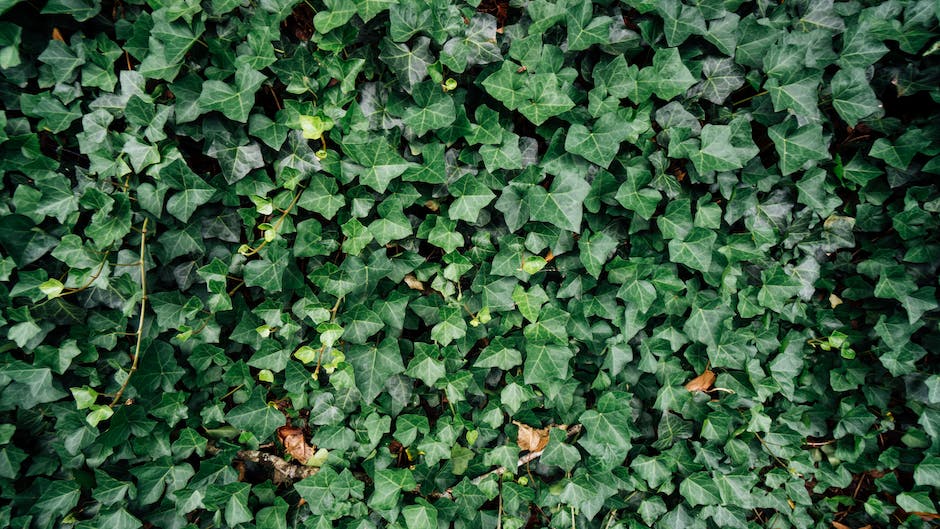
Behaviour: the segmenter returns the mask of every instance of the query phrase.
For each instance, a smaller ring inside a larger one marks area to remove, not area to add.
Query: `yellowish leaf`
[[[404,282],[409,288],[414,290],[423,291],[425,287],[422,281],[418,280],[413,274],[407,274],[404,278]]]

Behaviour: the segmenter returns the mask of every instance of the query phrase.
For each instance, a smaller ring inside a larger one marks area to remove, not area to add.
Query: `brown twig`
[[[256,463],[271,469],[273,473],[272,481],[276,484],[296,482],[316,474],[321,469],[317,467],[305,466],[290,462],[278,456],[264,452],[253,450],[242,450],[237,453],[237,457],[242,460]]]
[[[139,360],[142,341],[147,295],[145,258],[147,227],[149,219],[145,218],[142,225],[141,232],[139,268],[141,279],[141,298],[138,325],[136,332],[136,342],[133,357],[132,364],[126,378],[120,388],[115,395],[109,406],[112,408],[118,404],[132,376],[137,371]]]

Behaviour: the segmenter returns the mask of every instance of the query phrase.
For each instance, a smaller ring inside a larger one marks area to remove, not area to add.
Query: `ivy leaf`
[[[525,362],[523,370],[526,384],[538,384],[542,386],[552,386],[568,378],[569,369],[568,362],[575,355],[568,346],[553,344],[528,344],[526,348]]]
[[[743,168],[747,162],[756,156],[759,150],[750,138],[751,129],[746,120],[734,120],[730,125],[718,125],[706,124],[701,130],[701,146],[698,152],[692,152],[690,158],[698,171],[702,172],[713,171],[725,171]]]
[[[743,70],[733,62],[731,58],[722,58],[708,57],[702,63],[702,72],[703,80],[691,89],[691,93],[718,105],[724,103],[728,96],[743,86],[745,81]]]
[[[632,419],[629,406],[629,397],[625,394],[618,392],[605,393],[598,401],[594,409],[587,410],[581,414],[579,421],[584,426],[585,434],[578,442],[586,449],[588,453],[600,459],[605,468],[611,468],[621,463],[626,456],[632,446],[632,439],[636,432]]]
[[[398,76],[406,90],[410,92],[416,85],[427,77],[429,65],[435,62],[429,51],[430,38],[418,37],[410,47],[406,45],[386,38],[382,40],[379,58],[389,66],[394,73]]]
[[[214,140],[205,153],[217,159],[227,183],[232,184],[247,176],[252,170],[264,167],[265,163],[259,145],[253,142],[246,145],[227,143],[222,140]]]
[[[659,203],[662,199],[660,192],[647,186],[651,179],[651,175],[645,167],[637,167],[631,166],[628,172],[626,181],[621,184],[615,196],[616,201],[629,210],[634,211],[642,218],[649,219],[653,216]]]
[[[187,222],[197,208],[208,202],[216,192],[214,188],[206,183],[197,175],[181,160],[177,159],[163,169],[160,174],[170,186],[179,191],[171,196],[166,205],[167,212],[183,222]]]
[[[775,112],[787,110],[800,118],[815,121],[819,120],[818,100],[817,91],[819,80],[813,76],[809,76],[797,81],[782,86],[776,78],[769,79],[765,86],[770,95]]]
[[[650,94],[654,94],[661,99],[667,101],[683,93],[695,84],[696,80],[682,61],[677,48],[663,48],[655,52],[652,65],[637,72],[634,66],[633,73],[627,75],[635,79],[629,91],[628,97],[635,103],[639,104],[646,100]]]
[[[487,187],[475,175],[467,174],[450,186],[450,191],[457,198],[448,210],[448,217],[453,220],[463,220],[468,222],[475,223],[481,210],[496,198],[495,194]]]
[[[545,464],[557,466],[569,473],[581,460],[581,456],[577,448],[564,442],[566,437],[565,432],[559,428],[552,428],[549,434],[549,441],[544,450],[540,461]]]
[[[768,133],[774,144],[780,159],[779,165],[782,173],[788,175],[802,168],[809,162],[829,159],[828,146],[828,141],[823,137],[821,124],[809,124],[799,127],[794,120],[790,119],[768,129]]]
[[[362,184],[367,185],[380,193],[384,193],[391,181],[400,176],[407,170],[410,164],[394,151],[388,143],[382,139],[369,139],[369,141],[358,143],[343,143],[343,149],[355,162],[364,167],[359,177]]]
[[[407,469],[384,469],[386,470],[376,470],[374,480],[374,491],[369,500],[369,505],[374,508],[384,510],[393,509],[397,507],[402,491],[411,491],[417,486],[416,482],[411,471]]]
[[[595,123],[590,131],[583,125],[575,124],[570,127],[565,142],[565,149],[573,154],[577,154],[594,163],[607,169],[619,150],[621,142],[627,139],[629,132],[623,125],[623,116],[618,113],[612,113],[601,116]]]
[[[346,203],[345,197],[338,192],[339,188],[334,178],[327,175],[319,174],[314,174],[311,177],[305,189],[298,200],[297,206],[319,214],[327,219],[332,219],[336,214]]]
[[[718,488],[715,482],[709,474],[705,472],[697,472],[692,474],[680,483],[679,489],[680,493],[691,506],[708,505],[715,505],[721,502]]]
[[[402,117],[406,125],[412,128],[417,136],[421,136],[433,129],[441,129],[453,123],[456,118],[456,113],[453,99],[443,92],[439,85],[430,81],[416,85],[411,93],[416,105],[407,107]]]
[[[464,72],[468,66],[491,63],[498,61],[502,58],[497,42],[497,21],[494,16],[477,12],[470,20],[462,36],[458,35],[450,39],[442,48],[441,61],[444,65],[458,73]]]
[[[580,177],[569,174],[563,174],[555,177],[548,191],[540,186],[532,186],[528,191],[526,198],[527,205],[532,219],[538,221],[547,222],[563,229],[578,233],[581,225],[583,202],[590,190],[590,186]]]
[[[257,388],[251,394],[248,400],[228,412],[225,416],[225,420],[234,427],[251,432],[259,441],[263,441],[272,436],[277,428],[285,424],[285,417],[276,407],[266,402],[263,395],[265,391],[261,388]]]
[[[357,12],[357,7],[355,4],[341,0],[325,0],[326,10],[321,11],[316,14],[313,19],[314,26],[319,33],[325,34],[347,23]]]
[[[682,264],[691,269],[703,272],[707,272],[711,265],[718,235],[712,230],[697,227],[692,229],[683,240],[675,239],[671,240],[668,245],[670,260],[675,263]]]
[[[578,243],[580,252],[579,257],[586,270],[595,278],[598,279],[604,265],[613,255],[620,242],[605,231],[601,231],[592,235],[586,232],[579,240]]]
[[[498,337],[485,347],[474,363],[474,367],[481,368],[498,368],[507,371],[512,368],[522,364],[522,354],[508,343],[504,342],[502,338]]]
[[[235,73],[234,86],[215,80],[211,80],[204,82],[199,98],[199,106],[202,112],[219,111],[228,118],[236,122],[246,123],[255,101],[255,93],[259,88],[266,78],[263,74],[247,66],[241,66]]]
[[[854,127],[863,119],[882,111],[882,106],[871,88],[863,70],[857,68],[841,69],[832,77],[832,103],[834,108],[850,127]]]
[[[425,500],[418,498],[416,504],[406,506],[402,510],[402,514],[405,519],[405,522],[408,529],[435,529],[438,525],[438,512],[436,508]]]
[[[370,403],[384,390],[387,380],[394,375],[405,371],[397,340],[387,338],[376,346],[355,346],[346,354],[347,360],[353,367],[355,374],[356,384],[360,391],[365,402]]]
[[[574,108],[574,103],[571,99],[561,88],[559,80],[553,73],[535,74],[526,82],[530,87],[531,96],[520,104],[518,110],[530,121],[536,125],[541,125],[550,118]]]
[[[765,270],[761,274],[762,281],[763,283],[758,293],[758,301],[761,305],[777,312],[783,312],[785,303],[799,294],[802,287],[800,281],[787,275],[780,266],[775,266],[769,270]]]
[[[569,7],[567,17],[568,49],[573,51],[584,50],[595,44],[601,44],[609,41],[609,29],[612,19],[606,16],[593,17],[593,2],[583,0],[577,8]]]
[[[507,109],[512,110],[518,109],[524,102],[532,97],[533,92],[528,83],[527,75],[519,71],[520,66],[510,61],[503,61],[500,69],[488,76],[482,83],[487,92],[496,100],[502,103]]]
[[[680,46],[689,36],[703,34],[705,27],[705,20],[699,8],[686,5],[678,0],[667,0],[658,4],[656,8],[663,20],[666,39],[669,46]]]
[[[884,138],[880,138],[875,141],[869,152],[870,156],[883,160],[889,165],[898,169],[904,170],[909,166],[915,155],[929,145],[929,141],[925,136],[920,129],[914,129],[908,130],[898,138],[894,143]]]
[[[457,307],[442,307],[440,310],[440,320],[431,330],[431,337],[435,342],[445,346],[456,340],[462,338],[466,335],[467,329],[466,323],[463,317],[462,309]]]
[[[51,482],[39,498],[32,506],[31,511],[39,514],[38,518],[48,525],[54,520],[66,514],[77,505],[82,491],[77,483],[70,481],[56,480]]]
[[[36,95],[21,93],[19,101],[21,111],[27,116],[41,118],[40,127],[55,134],[60,133],[68,129],[71,123],[82,116],[77,104],[68,107],[47,91]]]

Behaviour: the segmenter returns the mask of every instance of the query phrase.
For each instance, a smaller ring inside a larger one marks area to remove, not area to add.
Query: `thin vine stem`
[[[288,206],[274,225],[272,229],[275,233],[278,232],[281,226],[286,218],[298,201],[302,193],[298,191]],[[256,254],[267,245],[268,241],[264,239],[257,247],[253,248],[246,252],[241,254],[248,257]]]
[[[112,409],[118,404],[132,377],[138,368],[141,349],[147,297],[146,270],[145,258],[147,227],[149,219],[145,218],[142,225],[139,258],[139,267],[141,282],[141,298],[138,323],[137,329],[135,333],[136,337],[135,347],[131,366],[125,379],[121,386],[113,398],[109,405]]]

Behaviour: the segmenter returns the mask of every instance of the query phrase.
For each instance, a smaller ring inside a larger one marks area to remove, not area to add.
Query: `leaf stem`
[[[735,102],[733,102],[733,106],[738,106],[745,103],[750,101],[755,98],[764,95],[765,95],[769,92],[766,90],[764,90],[748,97]]]
[[[82,285],[80,287],[69,289],[61,293],[58,297],[64,297],[69,295],[76,294],[89,288],[100,276],[103,271],[104,267],[107,262],[107,258],[111,250],[105,252],[105,254],[98,266],[98,267],[91,277]]]
[[[286,218],[298,201],[302,193],[301,191],[298,191],[293,198],[290,204],[284,211],[272,228],[275,233],[278,232],[281,226]],[[251,248],[250,250],[242,254],[247,257],[257,254],[259,251],[267,245],[268,241],[265,240],[255,248]]]
[[[132,363],[127,376],[108,407],[113,408],[118,404],[132,377],[138,368],[143,332],[143,326],[145,319],[145,314],[147,294],[145,256],[146,246],[147,227],[149,219],[145,218],[142,225],[141,232],[139,268],[141,281],[141,298],[138,323],[136,333],[136,340]]]

